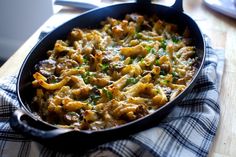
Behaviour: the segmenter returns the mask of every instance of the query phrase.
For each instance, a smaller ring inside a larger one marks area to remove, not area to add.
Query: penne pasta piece
[[[71,90],[73,91],[71,92],[76,96],[81,97],[79,98],[88,97],[89,94],[91,90],[91,87],[87,85],[80,88]]]
[[[185,89],[187,87],[185,85],[171,84],[168,86],[173,89],[177,89],[181,91]]]
[[[140,45],[137,45],[133,47],[124,47],[120,49],[121,54],[127,57],[134,56],[139,56],[137,55],[145,56],[148,52],[144,47]]]
[[[140,79],[140,82],[145,83],[149,83],[151,81],[152,77],[150,73],[146,75]]]
[[[167,103],[167,99],[165,95],[158,94],[152,98],[152,103],[155,107],[159,107],[158,108],[162,106],[166,103]]]
[[[62,71],[61,76],[62,77],[73,75],[82,74],[86,71],[84,69],[80,69],[74,68],[72,69],[67,69]]]
[[[32,85],[35,90],[35,95],[32,102],[42,119],[59,127],[75,129],[76,130],[98,130],[115,127],[145,116],[152,113],[170,101],[174,100],[187,86],[195,74],[197,57],[195,57],[196,50],[194,45],[190,45],[191,38],[179,33],[175,24],[168,23],[156,17],[143,16],[136,13],[128,14],[123,20],[109,18],[102,22],[102,27],[97,29],[72,28],[66,39],[56,41],[53,48],[47,52],[48,58],[39,62],[35,67],[36,72],[33,75]]]
[[[91,109],[91,106],[87,105],[89,104],[84,102],[78,101],[71,101],[73,102],[69,102],[63,105],[63,109],[67,110],[68,111],[75,111],[75,112],[81,109],[87,110]]]
[[[123,75],[128,74],[131,76],[134,76],[132,75],[136,76],[140,75],[142,72],[142,68],[138,65],[140,64],[133,64],[131,65],[127,65],[123,68],[121,72]]]
[[[48,83],[41,79],[37,80],[39,84],[39,85],[48,90],[56,90],[62,88],[65,84],[66,86],[67,81],[68,83],[70,79],[70,77],[65,77],[64,79],[57,83],[52,84],[48,84]]]
[[[119,89],[122,89],[126,84],[127,80],[130,76],[127,74],[123,76],[118,80],[116,81],[112,84],[108,86],[115,86]]]
[[[168,58],[165,54],[163,57],[162,55],[159,59],[159,63],[160,65],[170,60]]]
[[[33,74],[34,79],[39,80],[47,81],[47,78],[43,76],[43,75],[38,72],[37,72]]]
[[[146,105],[150,104],[150,99],[149,98],[135,97],[127,97],[127,101],[128,103],[139,104],[148,104]]]
[[[97,114],[93,111],[91,110],[86,110],[84,113],[84,117],[87,122],[92,122],[97,120],[98,118]]]
[[[90,79],[90,84],[100,86],[98,87],[103,87],[109,84],[110,78],[108,77],[104,78],[106,77],[102,78],[99,78],[93,77],[91,78]]]
[[[156,59],[156,55],[152,53],[148,53],[144,58],[143,61],[141,61],[138,63],[142,65],[140,66],[149,66],[154,63],[154,62]]]
[[[71,78],[71,80],[75,83],[77,88],[79,88],[83,86],[87,86],[86,85],[82,77],[80,76],[76,76],[72,75]]]

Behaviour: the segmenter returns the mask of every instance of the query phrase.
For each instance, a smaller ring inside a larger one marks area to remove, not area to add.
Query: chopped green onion
[[[172,72],[173,80],[173,81],[177,81],[179,78],[179,76],[177,72]]]
[[[151,51],[152,47],[150,46],[146,46],[145,48],[148,52],[149,53]]]
[[[167,80],[162,80],[162,83],[166,85],[167,84],[171,81]]]
[[[95,105],[98,99],[102,98],[101,97],[100,95],[96,94],[93,93],[90,97],[92,101],[91,102],[92,105]]]
[[[162,40],[161,43],[160,48],[164,48],[162,49],[166,50],[166,46],[167,46],[166,40]]]
[[[150,53],[155,54],[156,54],[157,50],[154,48],[153,47],[150,51]]]
[[[89,82],[89,79],[90,77],[96,75],[91,72],[88,71],[83,74],[81,76],[86,84],[90,83]]]
[[[134,59],[135,62],[143,61],[143,56],[139,55],[136,57],[131,58]]]
[[[165,78],[165,76],[160,74],[160,78],[163,78],[161,79]]]
[[[109,64],[107,63],[103,64],[101,64],[102,71],[107,71],[109,67]]]
[[[156,65],[160,66],[160,63],[158,58],[156,61]]]
[[[176,43],[180,42],[181,38],[180,36],[173,36],[172,39],[173,42]]]
[[[159,93],[160,93],[160,89],[156,89],[156,92]]]
[[[88,59],[84,58],[83,57],[83,62],[84,64],[88,64]]]
[[[82,77],[84,82],[87,84],[89,83],[89,81],[88,77]]]
[[[50,83],[56,83],[57,81],[55,78],[51,78]]]
[[[152,69],[153,69],[153,63],[150,64],[152,65],[148,66]]]
[[[143,64],[144,64],[144,58],[141,58],[140,62]]]
[[[133,84],[137,83],[138,81],[138,79],[134,78],[128,78],[126,82],[126,85]]]
[[[133,62],[133,59],[131,57],[129,63],[130,64],[134,63]]]
[[[90,96],[92,100],[99,100],[97,99],[101,98],[101,96],[97,94],[93,94]]]
[[[106,97],[110,100],[114,97],[113,96],[112,92],[104,88],[103,87],[102,92],[105,93]]]
[[[138,26],[136,26],[135,31],[136,33],[140,32],[140,27]]]
[[[174,77],[178,77],[179,76],[177,72],[172,72],[172,76]]]
[[[119,65],[118,64],[114,64],[114,68],[117,69],[118,69]]]
[[[160,75],[166,75],[167,73],[162,69],[161,68]]]
[[[141,39],[142,38],[142,34],[140,33],[136,33],[135,36],[137,39]]]

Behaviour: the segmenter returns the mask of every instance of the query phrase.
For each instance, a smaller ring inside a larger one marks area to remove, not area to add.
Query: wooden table
[[[218,48],[223,48],[225,51],[225,64],[223,77],[219,100],[221,105],[221,117],[219,126],[215,140],[213,145],[209,154],[210,157],[231,157],[235,156],[236,152],[236,96],[235,92],[236,88],[236,35],[236,20],[227,17],[209,10],[201,2],[201,0],[198,0],[199,6],[194,8],[190,6],[189,1],[185,0],[184,5],[185,13],[189,14],[198,24],[204,33],[205,33],[212,39],[212,43],[213,47]],[[38,41],[38,37],[41,31],[47,26],[56,26],[78,15],[82,11],[66,8],[64,8],[54,15],[27,40],[15,53],[0,69],[0,78],[9,75],[16,73],[19,69],[23,61],[30,50],[36,43]],[[161,3],[171,4],[172,3],[168,0],[162,0]]]

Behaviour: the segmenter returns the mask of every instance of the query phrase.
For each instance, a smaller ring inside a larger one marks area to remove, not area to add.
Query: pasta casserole
[[[32,101],[32,107],[42,119],[59,127],[70,128],[77,130],[98,130],[115,127],[143,117],[154,112],[162,106],[171,101],[187,87],[193,76],[196,70],[196,51],[194,45],[191,45],[191,39],[187,29],[181,32],[176,25],[164,21],[155,16],[149,17],[143,16],[136,13],[126,15],[122,20],[107,17],[106,21],[101,22],[101,28],[97,29],[73,28],[65,40],[57,40],[53,49],[47,52],[48,58],[39,62],[35,67],[34,79],[32,83],[35,90],[35,95]]]

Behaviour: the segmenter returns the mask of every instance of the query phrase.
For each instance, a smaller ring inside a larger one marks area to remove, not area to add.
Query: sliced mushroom
[[[69,112],[65,114],[64,117],[65,122],[71,124],[75,122],[78,122],[80,118],[80,115],[75,112]]]
[[[44,60],[39,62],[39,64],[35,66],[35,69],[41,73],[42,75],[47,76],[53,75],[55,71],[56,67],[56,61],[51,59],[47,59],[49,60]]]

